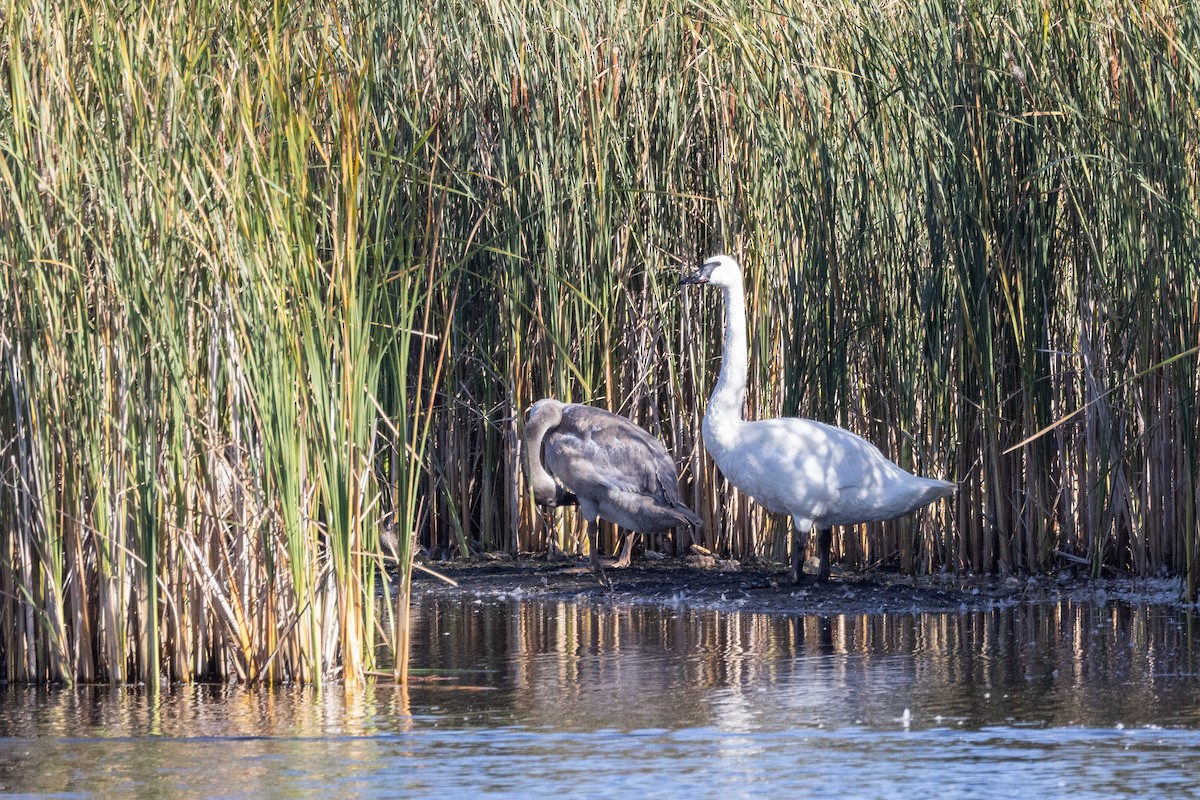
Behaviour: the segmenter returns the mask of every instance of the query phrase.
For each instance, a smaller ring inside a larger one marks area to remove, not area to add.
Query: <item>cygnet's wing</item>
[[[674,465],[660,441],[626,418],[601,409],[582,405],[571,405],[564,410],[562,422],[553,432],[553,445],[547,447],[547,460],[551,468],[567,487],[578,494],[583,494],[588,485],[601,485],[609,489],[644,494],[658,494],[662,485],[677,487],[677,476]]]

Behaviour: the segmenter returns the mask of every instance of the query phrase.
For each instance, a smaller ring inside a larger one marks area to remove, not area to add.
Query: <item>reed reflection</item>
[[[331,780],[344,773],[346,763],[371,764],[372,734],[403,730],[412,719],[394,689],[347,693],[337,686],[319,692],[311,687],[244,687],[221,685],[192,685],[151,692],[139,687],[83,687],[50,689],[20,686],[0,687],[0,793],[16,788],[38,794],[80,793],[88,796],[159,795],[208,797],[234,794],[256,796],[272,794],[282,770],[301,770],[314,781]],[[319,744],[336,741],[335,749]]]
[[[645,607],[596,608],[565,603],[455,601],[423,599],[414,650],[419,665],[437,670],[479,670],[471,681],[497,690],[482,696],[439,699],[442,706],[498,714],[517,724],[587,729],[727,725],[746,729],[852,724],[889,726],[901,719],[923,726],[974,726],[1011,723],[1043,725],[1192,725],[1197,719],[1198,668],[1191,612],[1142,605],[1074,603],[1013,607],[961,613],[792,616]]]

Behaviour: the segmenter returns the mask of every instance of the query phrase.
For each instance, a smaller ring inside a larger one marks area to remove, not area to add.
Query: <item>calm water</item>
[[[957,614],[804,617],[645,609],[600,609],[541,603],[427,600],[418,607],[415,665],[453,678],[409,688],[373,687],[363,692],[187,687],[152,696],[138,690],[0,688],[0,796],[341,797],[429,796],[720,797],[1018,797],[1200,797],[1200,670],[1195,616],[1154,606],[1064,604]]]

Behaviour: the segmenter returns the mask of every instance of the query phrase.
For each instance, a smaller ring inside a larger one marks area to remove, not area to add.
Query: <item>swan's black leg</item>
[[[819,566],[817,578],[820,582],[828,581],[830,577],[830,560],[832,536],[832,528],[825,528],[818,531],[818,550]]]
[[[791,577],[794,584],[801,583],[803,575],[803,565],[806,557],[809,534],[809,527],[797,525],[794,529],[791,556]]]

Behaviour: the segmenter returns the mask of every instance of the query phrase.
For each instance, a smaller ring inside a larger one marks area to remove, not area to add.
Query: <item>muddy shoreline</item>
[[[494,557],[471,561],[434,561],[421,564],[456,582],[454,586],[421,570],[414,570],[413,598],[438,597],[563,601],[612,607],[639,605],[701,610],[717,610],[796,615],[959,612],[1028,603],[1056,603],[1064,600],[1101,604],[1111,601],[1146,604],[1182,606],[1182,585],[1179,579],[1121,577],[1094,579],[1062,575],[1050,577],[978,576],[963,574],[908,576],[888,571],[852,572],[835,568],[831,581],[821,584],[810,573],[799,586],[791,583],[783,566],[764,564],[746,565],[693,555],[686,559],[641,559],[624,569],[605,568],[608,587],[597,580],[581,557],[552,561],[539,557],[517,559]]]

